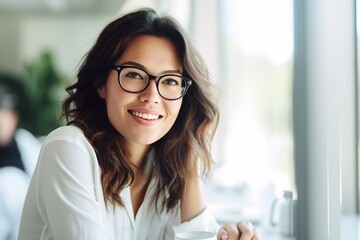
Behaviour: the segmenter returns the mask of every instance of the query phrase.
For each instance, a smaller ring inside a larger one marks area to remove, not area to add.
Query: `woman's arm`
[[[182,193],[181,200],[181,223],[189,221],[201,213],[206,207],[205,202],[200,176],[198,172],[198,163],[197,159],[194,154],[189,154],[187,165],[187,172],[184,189]]]
[[[185,222],[190,220],[197,216],[198,215],[203,211],[205,207],[205,203],[202,186],[201,184],[201,180],[199,176],[195,175],[188,178],[186,181],[183,193],[182,192],[181,203],[181,222]]]

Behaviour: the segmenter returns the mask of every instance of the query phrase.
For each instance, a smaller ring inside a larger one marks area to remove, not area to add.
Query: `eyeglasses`
[[[167,74],[159,76],[154,76],[149,74],[142,69],[137,67],[131,66],[121,66],[113,65],[110,67],[118,72],[118,82],[121,88],[125,91],[131,93],[139,93],[145,90],[150,84],[150,80],[155,80],[156,84],[157,90],[160,96],[167,100],[176,100],[184,96],[192,82],[193,81],[180,75],[172,74]]]

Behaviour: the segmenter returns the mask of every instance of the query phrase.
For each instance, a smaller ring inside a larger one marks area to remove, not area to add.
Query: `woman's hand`
[[[227,223],[223,225],[220,229],[218,233],[217,239],[220,240],[260,240],[260,237],[258,232],[256,228],[255,229],[251,223],[246,221],[241,221],[243,222],[231,223]]]

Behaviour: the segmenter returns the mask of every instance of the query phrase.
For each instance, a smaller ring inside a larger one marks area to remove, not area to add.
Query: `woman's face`
[[[158,92],[156,86],[156,81],[150,81],[150,85],[141,93],[128,93],[121,88],[118,83],[118,74],[116,70],[111,70],[105,85],[99,89],[99,96],[105,99],[106,103],[108,118],[115,129],[126,139],[127,143],[134,143],[144,145],[152,144],[164,136],[172,127],[177,117],[181,107],[182,102],[182,98],[172,101],[167,100],[161,97]],[[152,36],[144,35],[133,39],[118,60],[113,64],[118,65],[134,66],[142,68],[149,74],[157,76],[171,72],[182,73],[182,66],[178,59],[175,47],[169,39]]]

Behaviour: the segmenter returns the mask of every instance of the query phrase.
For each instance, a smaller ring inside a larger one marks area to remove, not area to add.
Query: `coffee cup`
[[[181,232],[176,234],[174,239],[177,240],[216,240],[216,233],[212,232],[204,231],[187,231],[185,232]]]

